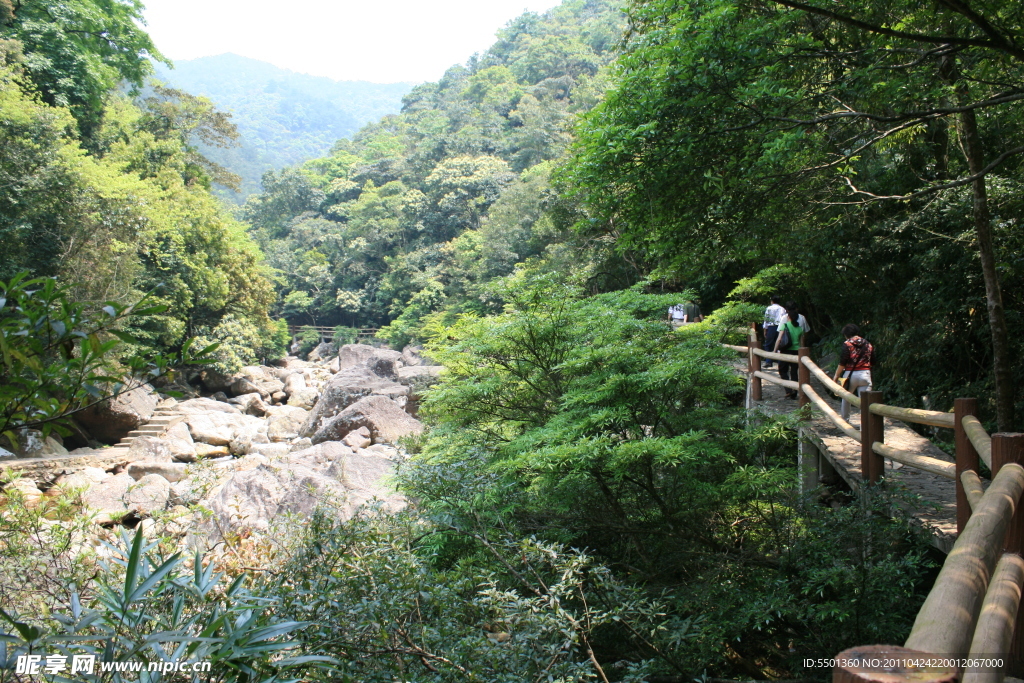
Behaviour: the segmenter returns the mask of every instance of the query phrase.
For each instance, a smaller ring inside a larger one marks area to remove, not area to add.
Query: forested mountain
[[[162,87],[134,98],[152,71],[150,58],[163,59],[136,23],[140,17],[138,4],[81,2],[68,5],[40,2],[6,8],[0,27],[0,276],[5,283],[19,273],[58,278],[74,301],[96,305],[103,300],[128,305],[147,293],[167,309],[146,319],[135,331],[137,344],[124,352],[180,349],[189,337],[235,339],[223,348],[229,365],[238,365],[276,344],[268,310],[275,296],[261,254],[242,224],[229,215],[209,190],[215,181],[230,182],[230,175],[197,151],[195,139],[212,146],[230,145],[238,135],[227,119],[205,99]]]
[[[618,4],[609,0],[571,0],[543,15],[525,14],[500,31],[495,45],[466,64],[452,67],[439,82],[419,85],[403,98],[403,112],[362,128],[351,140],[340,140],[329,155],[270,177],[263,194],[251,198],[241,213],[283,279],[281,312],[295,323],[389,325],[386,337],[400,345],[416,335],[428,313],[491,310],[497,300],[486,293],[489,280],[511,272],[515,264],[545,254],[573,269],[585,270],[588,257],[578,250],[581,262],[568,266],[569,251],[560,252],[554,245],[572,241],[573,210],[550,193],[551,163],[565,153],[574,119],[599,101],[607,81],[607,68],[625,25]]]
[[[240,135],[237,147],[221,148],[200,144],[200,151],[214,161],[241,176],[241,193],[224,193],[238,202],[260,189],[259,180],[266,170],[276,170],[326,154],[337,139],[349,136],[364,125],[399,110],[402,98],[412,87],[411,83],[379,84],[361,81],[340,81],[293,72],[261,61],[231,54],[176,61],[172,68],[156,64],[156,77],[173,87],[209,98],[220,110],[230,113]]]

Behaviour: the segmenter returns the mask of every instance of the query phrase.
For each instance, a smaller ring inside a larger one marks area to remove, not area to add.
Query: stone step
[[[153,428],[141,427],[143,428],[129,432],[126,436],[126,438],[130,437],[149,436],[157,436],[161,434],[165,431],[163,428]]]

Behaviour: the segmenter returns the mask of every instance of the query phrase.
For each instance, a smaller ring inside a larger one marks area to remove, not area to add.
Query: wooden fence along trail
[[[957,398],[953,413],[905,408],[884,404],[881,391],[862,392],[860,397],[846,391],[812,361],[806,346],[796,356],[760,350],[755,330],[751,328],[746,346],[724,345],[747,356],[748,408],[764,399],[765,382],[798,391],[800,408],[811,403],[820,413],[801,430],[803,440],[814,442],[817,463],[808,461],[806,443],[801,443],[801,482],[805,487],[817,484],[818,474],[834,468],[856,490],[890,476],[914,491],[913,481],[933,494],[922,497],[937,501],[946,514],[917,516],[936,531],[937,545],[949,553],[903,647],[888,645],[865,645],[836,654],[833,683],[874,681],[879,683],[961,681],[965,683],[1000,683],[1008,673],[1019,677],[1024,669],[1024,631],[1018,611],[1024,579],[1024,515],[1016,511],[1024,491],[1024,434],[987,434],[977,418],[977,399]],[[895,421],[901,421],[955,430],[956,462],[949,462],[934,446]],[[843,420],[833,406],[812,387],[812,377],[830,392],[861,410],[859,427]],[[786,381],[761,370],[762,358],[798,363],[798,382]],[[978,474],[979,462],[984,462],[993,476],[987,485]],[[887,468],[886,459],[898,464]]]
[[[303,330],[313,330],[319,333],[322,340],[328,340],[332,339],[335,333],[335,327],[323,326],[301,325],[289,325],[288,330],[293,339],[297,337]],[[379,328],[357,328],[357,341],[374,338]]]

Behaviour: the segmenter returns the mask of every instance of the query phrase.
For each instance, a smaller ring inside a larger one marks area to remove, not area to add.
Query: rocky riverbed
[[[2,495],[16,488],[26,505],[37,505],[46,498],[66,493],[80,497],[83,512],[105,527],[143,525],[165,535],[183,537],[192,547],[211,546],[227,535],[266,531],[279,515],[308,515],[319,502],[328,501],[346,518],[371,501],[387,509],[398,510],[406,503],[388,481],[404,454],[398,441],[423,430],[416,416],[421,391],[435,381],[442,368],[426,364],[415,347],[397,351],[356,344],[343,346],[336,355],[323,344],[305,362],[291,356],[275,366],[251,366],[230,377],[204,371],[196,383],[182,386],[186,395],[177,400],[146,386],[83,417],[82,428],[109,441],[121,438],[120,447],[66,450],[52,439],[33,438],[34,452],[0,458],[0,465],[23,475],[5,484]]]

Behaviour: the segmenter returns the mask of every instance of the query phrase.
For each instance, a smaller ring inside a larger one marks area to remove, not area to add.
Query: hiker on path
[[[846,380],[845,389],[859,397],[861,392],[865,390],[870,391],[872,386],[871,369],[874,357],[874,348],[872,344],[862,337],[858,326],[851,323],[843,327],[842,332],[846,340],[843,344],[840,354],[839,363],[833,379],[838,383],[841,378]],[[850,412],[850,403],[844,398],[841,405],[841,414],[844,420],[848,420]]]
[[[792,321],[800,327],[805,334],[812,332],[808,322],[803,314],[798,314],[796,319]],[[790,301],[785,304],[785,310],[793,309],[796,310],[797,306],[795,302]],[[783,317],[780,325],[788,319],[788,317]]]
[[[793,304],[787,304],[786,309],[787,316],[779,326],[778,334],[772,351],[796,355],[801,345],[801,341],[804,331],[800,325],[791,321],[799,320],[799,313]],[[799,382],[797,363],[784,361],[779,361],[779,371],[780,379]],[[787,388],[785,398],[796,399],[798,395],[796,391]]]
[[[703,316],[698,305],[690,300],[685,302],[669,307],[668,312],[668,318],[673,330],[677,329],[684,324],[699,322],[703,322]]]
[[[779,326],[785,316],[785,308],[780,304],[781,298],[775,294],[770,297],[770,305],[765,309],[763,326],[764,332],[764,342],[763,349],[766,351],[772,350],[775,345]],[[771,367],[773,363],[771,359],[766,359],[764,365],[766,368]]]

